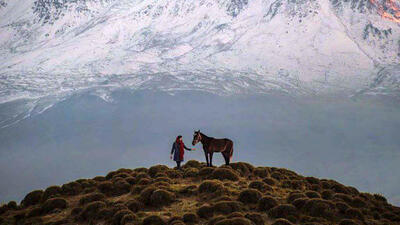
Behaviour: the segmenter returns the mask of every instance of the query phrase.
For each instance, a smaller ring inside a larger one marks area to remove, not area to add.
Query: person
[[[181,163],[184,159],[184,150],[193,151],[196,149],[194,148],[187,148],[183,142],[182,137],[180,134],[178,137],[177,135],[176,141],[173,143],[171,151],[171,156],[169,157],[175,161],[176,161],[177,167],[177,169],[180,169]]]

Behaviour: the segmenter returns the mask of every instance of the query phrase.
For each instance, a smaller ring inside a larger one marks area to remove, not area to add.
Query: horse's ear
[[[200,133],[200,129],[199,128],[198,133]]]

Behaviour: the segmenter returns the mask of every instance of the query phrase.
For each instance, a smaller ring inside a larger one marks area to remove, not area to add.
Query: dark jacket
[[[181,160],[180,157],[180,153],[179,144],[175,141],[172,146],[171,152],[171,156],[173,153],[173,159],[174,161],[183,161],[183,159]],[[184,144],[184,149],[189,150],[187,151],[191,151],[191,149],[186,147]]]

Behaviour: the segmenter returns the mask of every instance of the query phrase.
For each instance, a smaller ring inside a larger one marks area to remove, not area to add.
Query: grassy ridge
[[[0,207],[0,224],[100,224],[121,225],[128,224],[161,225],[199,224],[212,225],[261,225],[265,224],[284,225],[296,224],[313,225],[324,224],[357,225],[366,224],[387,225],[400,224],[400,208],[390,205],[383,196],[378,194],[360,193],[357,189],[344,185],[332,180],[304,177],[286,169],[269,167],[255,167],[247,163],[240,162],[225,166],[210,168],[196,161],[188,161],[181,171],[162,165],[157,165],[149,168],[121,169],[111,172],[105,176],[99,176],[92,179],[82,179],[59,186],[52,186],[44,190],[37,190],[27,194],[19,205],[13,201]]]

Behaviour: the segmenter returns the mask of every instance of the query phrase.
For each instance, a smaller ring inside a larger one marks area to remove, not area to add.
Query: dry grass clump
[[[26,213],[26,218],[38,217],[39,216],[42,214],[42,210],[41,207],[34,207]]]
[[[242,218],[236,217],[237,218],[227,219],[223,219],[215,223],[215,225],[252,225],[252,222],[246,218]]]
[[[144,207],[140,202],[134,199],[127,201],[125,204],[129,210],[130,210],[135,213],[137,212]]]
[[[321,196],[318,192],[314,191],[308,191],[304,194],[309,198],[321,198]]]
[[[212,172],[216,169],[213,167],[204,167],[200,169],[199,172],[199,176],[203,178],[207,178],[211,176]]]
[[[182,220],[182,217],[178,216],[173,216],[169,218],[167,222],[168,225],[175,224],[175,225],[183,223],[184,224]]]
[[[305,179],[308,183],[312,185],[313,184],[320,184],[320,180],[318,178],[312,177],[306,177]]]
[[[322,190],[321,197],[326,200],[331,200],[333,198],[334,194],[335,193],[331,190],[324,190],[323,192]]]
[[[234,212],[241,211],[241,207],[242,207],[241,203],[236,201],[219,201],[213,205],[213,208],[215,213],[228,214]]]
[[[271,173],[271,177],[279,181],[286,179],[288,178],[283,174],[278,171],[275,171]]]
[[[148,171],[148,169],[143,167],[139,167],[141,168],[136,168],[132,171],[135,173],[147,173]]]
[[[75,181],[75,182],[79,183],[82,187],[82,188],[86,189],[84,188],[92,188],[96,186],[97,184],[97,182],[91,179],[79,179]]]
[[[185,186],[178,189],[177,193],[178,193],[185,196],[189,196],[197,194],[197,188],[199,188],[195,185],[187,185],[189,186]]]
[[[333,199],[337,201],[340,200],[338,201],[343,201],[349,204],[352,202],[352,196],[346,194],[338,193],[333,195]]]
[[[163,172],[159,172],[155,174],[153,178],[155,179],[158,178],[168,178],[168,177],[166,173],[166,171],[161,171]]]
[[[134,177],[136,181],[136,183],[142,179],[145,178],[149,179],[150,177],[147,173],[143,172],[138,172],[140,173],[137,173],[135,177]]]
[[[154,215],[150,215],[152,216],[149,216],[145,218],[144,219],[142,223],[142,225],[166,225],[166,223],[160,216]]]
[[[106,205],[104,202],[100,201],[94,201],[96,202],[92,202],[86,205],[78,216],[78,219],[86,221],[95,219],[97,216],[100,210],[106,207]]]
[[[179,220],[175,220],[174,222],[170,223],[167,224],[169,225],[185,225],[185,223],[183,221]]]
[[[290,203],[291,203],[297,199],[302,198],[307,198],[307,197],[304,193],[296,192],[291,192],[287,198],[287,202]]]
[[[212,206],[211,208],[211,206],[207,204],[208,205],[204,205],[198,208],[196,212],[199,217],[202,218],[211,218],[214,214],[214,210]]]
[[[120,224],[123,225],[133,224],[136,220],[137,222],[137,218],[136,215],[135,215],[131,213],[127,214],[125,214],[120,221]]]
[[[267,178],[269,174],[269,172],[268,168],[264,167],[258,167],[254,169],[253,174],[258,177],[263,178]]]
[[[373,195],[375,199],[375,200],[385,203],[387,203],[387,200],[383,195],[379,194],[375,194]]]
[[[60,196],[62,194],[62,190],[61,187],[57,186],[51,186],[47,188],[46,188],[42,196],[42,197],[41,201],[44,202],[48,199],[54,197]]]
[[[152,193],[150,197],[150,205],[158,207],[168,205],[172,203],[175,199],[175,195],[174,194],[169,192],[169,191],[158,189],[160,190],[156,190],[153,192]]]
[[[167,177],[158,177],[155,179],[154,180],[155,183],[160,182],[165,182],[171,184],[174,182],[169,178]]]
[[[100,201],[106,198],[106,196],[104,194],[100,193],[93,193],[85,195],[84,196],[80,198],[79,203],[80,205],[84,205],[88,203],[96,201]]]
[[[124,180],[119,180],[114,183],[114,192],[113,194],[117,196],[125,194],[130,192],[131,186],[129,183]]]
[[[261,211],[267,211],[279,205],[278,201],[276,199],[270,196],[266,196],[260,199],[259,198],[258,205],[258,210]]]
[[[8,208],[6,204],[2,204],[4,205],[0,205],[0,216],[6,212],[7,212]]]
[[[281,218],[276,220],[275,221],[275,222],[271,224],[274,225],[292,225],[294,224],[289,221],[285,219]]]
[[[302,209],[306,214],[311,216],[316,217],[330,218],[334,216],[335,212],[335,206],[333,203],[326,200],[320,199],[311,199],[307,201]]]
[[[72,209],[70,213],[72,216],[76,217],[77,216],[82,212],[83,208],[81,207],[76,207],[72,208]]]
[[[148,185],[152,183],[152,179],[146,178],[141,178],[135,183],[138,185]]]
[[[273,190],[273,188],[267,184],[263,182],[259,181],[252,181],[249,185],[248,187],[251,188],[256,189],[261,192],[263,193],[268,192],[272,192]]]
[[[350,204],[352,206],[358,208],[364,208],[368,205],[367,204],[363,199],[359,197],[354,197],[356,198],[353,198]]]
[[[340,221],[339,225],[360,225],[359,223],[353,220],[348,219],[344,219]]]
[[[82,192],[83,188],[81,184],[77,182],[72,182],[65,184],[61,186],[62,192],[65,195],[76,195]]]
[[[266,178],[262,180],[263,182],[267,184],[272,186],[276,185],[277,181],[275,179],[271,178]]]
[[[304,189],[305,185],[303,180],[297,180],[297,179],[295,180],[285,179],[281,181],[281,187],[283,188],[287,188],[296,190],[300,190]]]
[[[294,200],[291,204],[292,204],[298,209],[302,209],[306,203],[307,203],[309,199],[307,198],[298,198]]]
[[[241,212],[235,212],[231,213],[225,217],[230,219],[233,218],[238,218],[236,217],[243,218],[244,216],[245,215]]]
[[[97,189],[102,193],[108,196],[117,196],[125,194],[129,192],[131,188],[131,185],[127,182],[125,180],[121,179],[122,180],[118,180],[114,183],[110,181],[106,181],[102,182],[97,185]]]
[[[247,189],[240,192],[238,199],[241,202],[249,204],[256,204],[261,197],[263,195],[256,189]]]
[[[298,214],[296,207],[290,204],[283,204],[276,206],[269,210],[268,215],[273,218],[283,218],[291,220],[295,220]]]
[[[105,176],[106,180],[110,180],[111,179],[117,174],[119,173],[116,171],[112,171],[110,172]]]
[[[206,225],[242,224],[261,225],[271,224],[328,225],[352,225],[356,224],[375,225],[400,225],[400,208],[390,205],[384,197],[378,194],[360,193],[355,188],[343,185],[335,181],[310,177],[303,177],[287,169],[263,167],[254,167],[246,163],[233,163],[229,166],[213,167],[205,167],[204,163],[190,161],[183,166],[183,171],[171,169],[161,164],[150,168],[122,169],[111,172],[104,177],[100,176],[93,179],[81,179],[59,186],[51,186],[43,191],[39,190],[27,194],[19,206],[14,200],[0,207],[0,225],[19,224],[23,225],[90,224],[115,225],[123,224],[138,225],[148,224],[183,225],[193,224]]]
[[[183,215],[183,222],[186,224],[193,224],[198,222],[199,220],[199,219],[196,214],[192,213],[187,213]]]
[[[41,190],[36,190],[27,194],[23,200],[22,199],[21,205],[25,207],[26,207],[40,203],[41,200],[43,195],[43,191]]]
[[[349,194],[352,195],[359,195],[360,193],[356,188],[351,186],[347,186],[346,188],[347,188]]]
[[[223,185],[220,181],[216,180],[205,180],[207,181],[203,181],[198,188],[198,192],[202,194],[203,193],[215,194],[219,194],[223,193],[225,189]]]
[[[251,221],[256,225],[263,225],[265,224],[265,220],[263,215],[259,213],[255,212],[253,213],[247,213],[245,216],[245,218],[249,219]]]
[[[230,167],[241,174],[243,176],[247,176],[251,174],[249,173],[252,173],[255,167],[250,164],[245,162],[237,162],[235,163],[230,163]]]
[[[204,166],[203,164],[195,160],[190,160],[186,163],[184,163],[186,164],[181,167],[185,168],[195,168],[199,169]]]
[[[150,205],[151,197],[151,196],[156,189],[157,188],[153,186],[149,186],[145,188],[140,192],[139,199],[142,203],[146,205]]]
[[[345,214],[346,218],[353,219],[355,219],[364,220],[364,216],[360,210],[355,208],[350,208],[352,207],[348,208],[345,212]]]
[[[218,216],[216,216],[212,218],[208,221],[207,225],[214,225],[218,222],[225,219],[225,217],[220,215]]]
[[[94,181],[99,182],[106,181],[106,177],[102,176],[97,176],[93,178]]]
[[[350,209],[350,206],[344,202],[336,202],[335,205],[336,208],[340,213],[345,214],[346,211],[349,207]]]
[[[211,178],[221,180],[228,180],[235,181],[239,180],[239,176],[231,169],[225,168],[218,168],[214,170],[211,175]]]
[[[138,219],[137,218],[130,210],[124,209],[115,213],[113,217],[112,218],[112,225],[123,225],[130,222],[133,222]]]
[[[132,195],[141,194],[139,193],[147,187],[148,186],[144,185],[133,185],[131,189],[130,194]]]
[[[175,170],[169,170],[165,173],[169,178],[174,179],[178,179],[183,177],[183,173],[181,171]]]
[[[148,171],[148,175],[153,178],[154,178],[156,174],[160,173],[164,173],[170,169],[167,166],[163,165],[156,165],[151,167],[150,167]]]
[[[347,187],[346,186],[336,182],[332,182],[334,183],[332,184],[330,189],[337,193],[348,194],[350,193]]]
[[[41,211],[44,215],[45,214],[49,213],[56,209],[63,209],[67,208],[68,204],[66,200],[62,198],[50,198],[45,201],[41,207]]]
[[[99,183],[97,187],[100,192],[107,195],[112,196],[114,191],[114,186],[112,182],[110,181],[106,181]]]
[[[188,168],[184,170],[184,173],[183,177],[186,178],[191,178],[198,177],[199,173],[199,170],[196,168]]]

